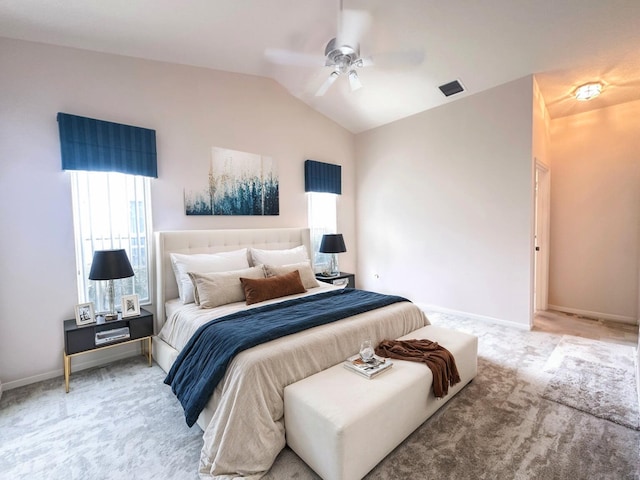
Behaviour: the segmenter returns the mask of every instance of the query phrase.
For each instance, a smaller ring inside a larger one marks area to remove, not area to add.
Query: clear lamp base
[[[337,255],[332,253],[331,257],[329,269],[329,275],[333,277],[341,275],[340,274],[340,272],[338,264]]]

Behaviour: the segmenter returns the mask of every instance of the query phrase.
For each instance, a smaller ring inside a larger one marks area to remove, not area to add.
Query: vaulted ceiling
[[[338,30],[339,0],[0,0],[0,36],[273,78],[301,100],[355,134],[534,73],[552,119],[610,105],[640,99],[640,0],[344,0],[343,9],[365,12],[369,21],[360,38],[361,55],[373,57],[374,65],[357,69],[363,88],[351,92],[347,78],[339,77],[323,97],[314,94],[332,70],[323,64],[324,48]],[[588,102],[578,102],[571,96],[577,85],[596,80],[605,84],[602,95]],[[456,79],[464,85],[465,92],[446,98],[437,87]],[[286,65],[273,59],[272,51],[288,52]]]

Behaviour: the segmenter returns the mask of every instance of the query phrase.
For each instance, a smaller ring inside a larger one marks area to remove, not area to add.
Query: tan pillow
[[[295,270],[299,271],[301,280],[303,285],[306,289],[320,287],[309,262],[308,261],[299,263],[285,265],[281,266],[271,265],[264,265],[267,278],[291,272]]]
[[[265,274],[262,265],[259,266],[226,272],[210,273],[204,273],[188,272],[194,287],[194,296],[197,304],[202,308],[212,308],[230,303],[239,302],[245,300],[244,290],[240,281],[240,277],[245,277],[255,279],[265,279]]]
[[[250,267],[247,256],[247,249],[243,248],[238,250],[213,254],[186,254],[170,253],[171,263],[175,276],[180,298],[184,304],[193,303],[194,299],[193,285],[188,274],[190,272],[205,273],[224,272],[248,268]]]
[[[262,302],[270,299],[277,298],[289,295],[306,292],[301,280],[298,270],[293,271],[285,274],[262,279],[239,278],[244,290],[247,305]]]

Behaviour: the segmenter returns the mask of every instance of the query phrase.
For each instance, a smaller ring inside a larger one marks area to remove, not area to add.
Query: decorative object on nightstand
[[[337,257],[337,253],[342,253],[347,251],[342,234],[324,234],[319,248],[319,252],[331,254],[331,259],[329,272],[329,276],[338,276],[340,273]]]
[[[92,302],[85,303],[79,304],[75,306],[75,315],[76,325],[80,326],[96,322],[95,320],[94,306]]]
[[[347,288],[355,288],[355,275],[350,273],[343,272],[339,272],[338,276],[326,276],[321,274],[317,274],[316,277],[317,280],[337,286]]]
[[[132,316],[136,316],[140,315],[139,299],[137,293],[132,295],[122,295],[121,299],[122,311],[122,318],[127,318]]]
[[[117,249],[113,250],[99,250],[94,252],[93,260],[89,276],[89,280],[107,280],[107,294],[109,305],[109,310],[104,314],[105,320],[109,321],[118,319],[118,314],[115,308],[114,301],[115,292],[113,280],[118,279],[132,277],[134,273],[126,253],[125,249]]]

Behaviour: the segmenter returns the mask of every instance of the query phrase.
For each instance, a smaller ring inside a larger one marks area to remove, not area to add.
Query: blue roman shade
[[[57,116],[61,146],[62,170],[73,170],[115,172],[157,178],[156,132],[154,130],[83,117],[59,112]]]
[[[341,166],[337,165],[320,162],[312,160],[305,160],[305,192],[319,192],[341,194]]]

